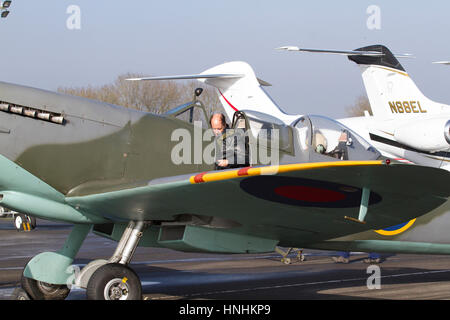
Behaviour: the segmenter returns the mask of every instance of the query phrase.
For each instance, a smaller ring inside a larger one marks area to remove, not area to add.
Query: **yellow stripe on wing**
[[[249,167],[233,170],[205,172],[190,177],[190,183],[194,184],[239,178],[245,176],[271,175],[276,174],[295,171],[307,170],[323,168],[336,167],[363,166],[378,165],[382,165],[384,161],[378,160],[374,161],[341,161],[325,162],[311,163],[289,164],[274,166],[254,167],[256,168]]]

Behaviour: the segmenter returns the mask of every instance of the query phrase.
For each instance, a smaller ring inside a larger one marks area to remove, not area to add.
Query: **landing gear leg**
[[[111,258],[103,263],[98,262],[95,268],[88,268],[86,272],[80,275],[80,283],[86,282],[87,276],[87,272],[92,273],[87,282],[87,298],[90,300],[138,300],[142,299],[142,289],[140,280],[136,273],[128,266],[134,254],[147,223],[143,221],[134,222],[132,220],[124,232],[115,252]]]

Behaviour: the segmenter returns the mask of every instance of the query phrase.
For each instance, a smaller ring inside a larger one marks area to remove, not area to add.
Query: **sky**
[[[244,60],[252,66],[258,77],[273,84],[267,90],[273,99],[285,112],[296,114],[320,114],[335,118],[346,117],[345,108],[355,103],[357,97],[365,93],[359,68],[343,56],[276,51],[277,47],[288,45],[310,48],[349,50],[372,44],[385,44],[395,53],[409,53],[414,55],[414,59],[402,59],[401,63],[424,94],[433,100],[450,104],[450,91],[448,85],[450,66],[432,64],[433,61],[450,60],[450,44],[447,40],[450,28],[450,1],[374,1],[354,0],[333,1],[201,0],[129,1],[105,0],[39,0],[13,0],[8,18],[0,20],[2,57],[0,80],[54,91],[59,87],[110,84],[118,75],[129,72],[153,75],[195,74],[227,61]],[[367,9],[372,6],[378,8],[379,16]],[[79,8],[79,15],[69,9],[74,5]]]

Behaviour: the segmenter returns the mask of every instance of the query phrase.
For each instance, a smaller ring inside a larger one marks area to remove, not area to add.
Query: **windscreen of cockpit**
[[[305,116],[296,121],[295,126],[298,136],[300,146],[302,150],[310,150],[311,152],[335,158],[341,160],[373,160],[379,158],[381,154],[377,150],[361,137],[353,131],[336,121],[325,117],[311,115],[313,116]]]
[[[282,151],[290,153],[293,152],[293,136],[292,127],[286,125],[278,119],[269,115],[254,111],[245,111],[248,119],[250,131],[254,138],[261,144],[269,146],[276,142],[277,148]]]

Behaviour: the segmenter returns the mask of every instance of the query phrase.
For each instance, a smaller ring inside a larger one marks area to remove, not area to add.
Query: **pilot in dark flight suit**
[[[215,170],[219,170],[249,166],[249,155],[248,138],[241,129],[235,130],[230,129],[226,122],[225,116],[222,113],[212,114],[210,121],[211,127],[216,137],[216,153]]]
[[[348,134],[346,131],[342,131],[339,139],[338,144],[335,149],[331,151],[331,152],[327,154],[331,156],[342,160],[349,160],[348,155],[348,149],[347,144],[349,140]]]

